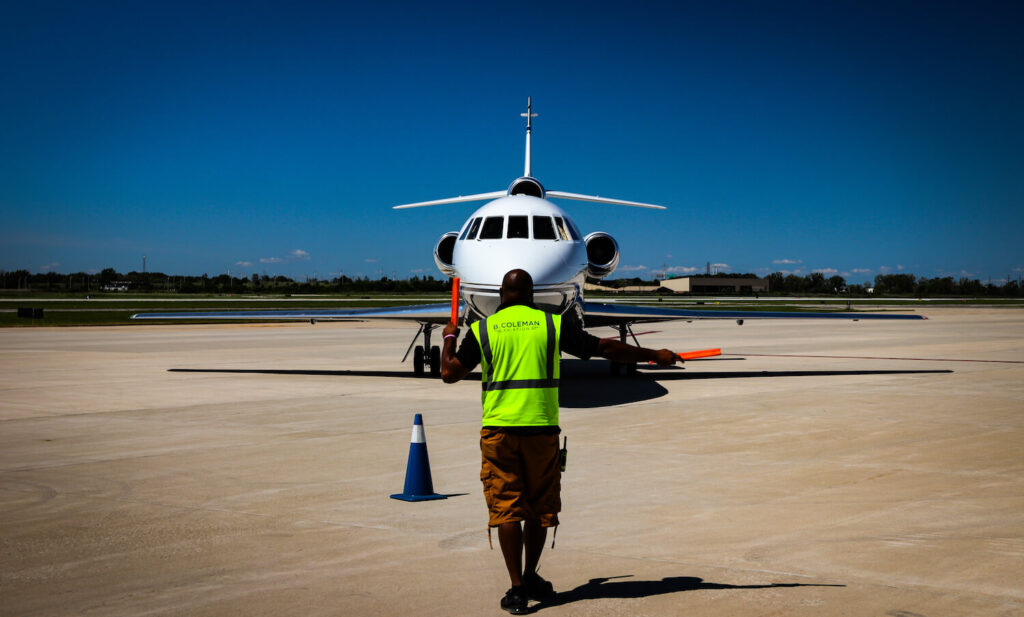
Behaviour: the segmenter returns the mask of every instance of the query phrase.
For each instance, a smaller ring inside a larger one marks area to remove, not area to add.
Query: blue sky
[[[665,212],[573,202],[563,203],[583,230],[613,233],[623,253],[618,277],[703,271],[707,262],[731,272],[827,272],[861,283],[884,271],[1001,280],[1024,269],[1024,4],[1017,2],[637,2],[521,3],[234,3],[142,2],[6,3],[0,10],[0,111],[5,125],[0,133],[0,269],[62,272],[140,268],[177,274],[261,273],[303,276],[438,274],[430,253],[440,234],[458,228],[479,203],[393,212],[394,204],[503,189],[523,170],[523,107],[531,94],[536,112],[533,173],[549,188],[665,204]]]

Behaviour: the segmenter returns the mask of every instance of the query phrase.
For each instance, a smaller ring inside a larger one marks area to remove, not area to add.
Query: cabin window
[[[476,237],[482,221],[482,217],[478,217],[473,219],[473,220],[468,228],[468,234],[466,235],[466,239],[471,240],[475,239]]]
[[[533,216],[533,235],[534,239],[543,240],[555,240],[556,238],[554,227],[553,227],[551,218],[547,216]]]
[[[504,217],[499,216],[497,217],[487,217],[484,221],[479,237],[481,240],[486,239],[501,239],[503,234],[503,229]]]
[[[564,220],[560,217],[555,217],[554,219],[557,229],[559,235],[562,240],[569,240],[570,236],[565,225]]]
[[[508,216],[508,228],[506,237],[510,239],[515,238],[521,238],[525,239],[529,238],[528,225],[528,216]]]
[[[464,230],[458,240],[465,240],[470,232],[473,225],[478,219],[474,218],[467,223]]]

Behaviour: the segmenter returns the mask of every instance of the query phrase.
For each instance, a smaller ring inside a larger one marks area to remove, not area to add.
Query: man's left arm
[[[611,339],[600,339],[586,332],[577,320],[563,319],[562,348],[566,352],[586,360],[594,355],[600,356],[620,363],[632,363],[648,361],[656,363],[660,366],[670,366],[679,359],[675,353],[666,349],[657,350],[633,346]]]

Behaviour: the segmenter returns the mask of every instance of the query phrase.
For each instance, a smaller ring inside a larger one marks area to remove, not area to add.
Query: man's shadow
[[[672,593],[699,590],[791,588],[796,587],[846,587],[837,584],[789,583],[777,583],[754,585],[736,585],[708,582],[696,577],[666,577],[660,580],[631,580],[608,582],[614,579],[632,578],[632,574],[609,577],[593,578],[586,583],[571,590],[558,593],[550,600],[543,601],[534,606],[533,611],[580,601],[605,598],[618,599],[639,598]]]

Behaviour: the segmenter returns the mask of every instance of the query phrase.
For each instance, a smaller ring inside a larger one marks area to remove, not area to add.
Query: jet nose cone
[[[535,285],[540,285],[560,283],[572,278],[576,275],[579,268],[574,268],[571,259],[572,251],[558,250],[569,247],[550,247],[532,242],[530,247],[526,250],[507,255],[500,262],[504,272],[517,268],[522,269],[530,273]]]

